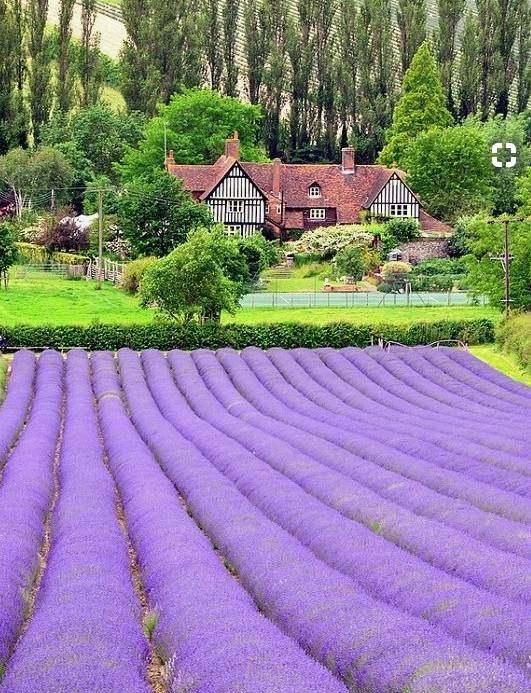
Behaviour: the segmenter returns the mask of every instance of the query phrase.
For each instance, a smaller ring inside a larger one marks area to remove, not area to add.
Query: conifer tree
[[[72,102],[74,79],[72,64],[72,48],[71,44],[72,30],[71,25],[75,0],[61,0],[60,4],[58,34],[58,38],[57,81],[56,94],[57,106],[62,112],[66,113],[70,110]]]
[[[223,10],[223,50],[225,67],[224,86],[224,91],[227,96],[236,96],[238,89],[238,67],[236,59],[236,42],[239,11],[239,0],[226,0]]]
[[[263,78],[264,83],[265,137],[268,153],[272,158],[280,154],[280,130],[282,109],[285,101],[285,95],[288,85],[287,73],[288,59],[287,45],[288,37],[288,8],[286,0],[263,0],[263,6],[267,23],[266,33],[269,38],[269,54]]]
[[[496,80],[498,32],[497,32],[499,17],[497,0],[476,0],[478,15],[477,29],[478,33],[478,54],[480,62],[480,111],[482,119],[486,120],[490,115],[496,99]]]
[[[335,0],[329,0],[325,3],[315,1],[314,8],[316,79],[317,83],[316,94],[316,123],[315,141],[324,154],[325,158],[332,159],[335,154],[336,126],[334,105],[335,107],[334,61],[335,45],[333,33],[333,23],[336,12],[336,5]]]
[[[349,122],[353,124],[356,123],[358,114],[357,93],[359,50],[358,17],[357,0],[341,0],[339,11],[339,28],[338,35],[339,45],[337,70],[339,93],[339,105],[343,144],[346,144],[346,134]]]
[[[51,106],[49,53],[48,48],[48,40],[45,33],[48,9],[48,0],[29,0],[29,40],[28,44],[30,60],[29,81],[30,107],[34,141],[38,143],[40,139],[40,132],[43,125],[47,122]]]
[[[406,167],[407,153],[408,147],[418,134],[433,127],[446,127],[452,123],[452,117],[446,106],[446,101],[438,69],[427,42],[424,42],[416,53],[404,78],[401,95],[395,107],[391,126],[387,134],[387,143],[379,156],[381,163]]]
[[[15,83],[15,68],[13,56],[15,50],[14,39],[14,19],[10,8],[5,0],[0,0],[0,155],[5,153],[12,144],[11,121],[13,114],[13,98]]]
[[[480,100],[480,80],[481,72],[479,51],[478,28],[478,21],[471,12],[467,12],[461,39],[461,56],[459,66],[459,116],[462,120],[469,115],[477,112]]]
[[[297,0],[297,16],[290,24],[288,32],[288,52],[292,76],[289,131],[290,147],[291,152],[296,156],[298,152],[308,147],[310,140],[309,128],[311,119],[311,107],[312,97],[310,83],[314,67],[314,48],[315,44],[313,0]]]
[[[453,88],[454,80],[454,71],[457,43],[457,36],[458,26],[463,16],[465,5],[465,0],[438,0],[438,7],[439,23],[436,37],[437,51],[437,56],[441,71],[441,77],[446,95],[448,108],[455,115],[457,110],[455,100]],[[465,45],[462,50],[466,50]]]

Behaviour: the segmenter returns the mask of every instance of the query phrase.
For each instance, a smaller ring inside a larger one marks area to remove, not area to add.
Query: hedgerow
[[[522,366],[527,369],[531,369],[531,313],[522,313],[502,322],[499,326],[496,332],[496,340],[504,350],[515,354]]]
[[[85,264],[89,260],[88,256],[78,254],[56,251],[49,253],[45,247],[36,244],[23,242],[16,243],[19,259],[24,264],[36,264],[52,262],[61,264],[78,265]]]
[[[36,326],[22,325],[0,328],[0,342],[4,348],[50,348],[61,349],[80,347],[90,350],[115,350],[126,347],[138,350],[153,348],[163,350],[178,348],[186,350],[228,347],[239,349],[252,345],[265,349],[273,347],[291,348],[302,347],[310,348],[327,347],[339,348],[349,346],[365,347],[380,341],[395,341],[407,345],[427,344],[440,340],[460,340],[470,344],[493,342],[495,326],[492,319],[482,319],[417,322],[403,325],[367,324],[359,325],[343,322],[315,325],[300,323],[285,323],[246,325],[238,324],[211,324],[201,325],[194,323],[185,325],[168,322],[157,322],[147,325],[129,325],[93,324],[86,326]]]

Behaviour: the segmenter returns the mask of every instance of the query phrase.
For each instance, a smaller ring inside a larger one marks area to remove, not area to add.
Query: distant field
[[[37,275],[27,279],[13,278],[8,291],[0,291],[0,325],[29,324],[76,324],[85,325],[95,321],[120,324],[147,323],[153,319],[153,312],[140,308],[136,299],[109,284],[104,284],[101,291],[97,291],[94,283],[83,280],[71,281],[52,276]],[[361,306],[353,308],[243,308],[235,316],[223,315],[223,322],[235,322],[249,324],[260,322],[310,322],[316,324],[338,321],[358,322],[405,323],[421,320],[434,320],[487,317],[498,317],[498,313],[491,308],[470,306],[412,307],[391,306],[381,307],[370,307]]]
[[[487,317],[497,319],[500,314],[491,308],[471,306],[411,307],[394,306],[378,307],[368,307],[357,306],[353,308],[295,308],[291,309],[257,308],[246,308],[241,310],[234,316],[225,316],[222,321],[252,324],[258,322],[268,323],[279,322],[308,322],[316,324],[321,324],[337,321],[344,321],[360,323],[382,323],[405,324],[421,320],[430,321],[450,319],[455,320]]]

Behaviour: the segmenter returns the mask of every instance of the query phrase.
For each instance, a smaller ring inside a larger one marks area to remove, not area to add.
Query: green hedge
[[[512,317],[502,322],[498,327],[496,331],[496,340],[505,351],[515,354],[521,365],[525,368],[531,370],[531,313],[523,313]]]
[[[50,347],[58,349],[81,347],[90,350],[115,350],[126,346],[136,350],[151,348],[166,350],[174,348],[189,350],[200,348],[214,349],[227,346],[239,349],[252,345],[265,349],[272,347],[294,348],[299,347],[317,348],[327,346],[337,348],[348,346],[365,347],[382,339],[386,341],[395,341],[408,345],[427,344],[438,340],[455,339],[471,344],[490,342],[494,340],[494,322],[488,318],[456,321],[418,322],[407,325],[358,325],[344,322],[332,323],[320,326],[301,323],[285,323],[248,325],[232,324],[222,325],[212,324],[203,326],[192,324],[186,326],[170,323],[158,322],[148,325],[133,325],[125,326],[105,324],[93,324],[89,326],[42,326],[38,327],[22,325],[4,328],[0,327],[0,337],[3,341],[4,348],[29,347]]]
[[[43,264],[52,262],[62,264],[75,265],[79,265],[87,263],[89,259],[87,256],[73,253],[59,252],[58,251],[50,253],[42,246],[36,244],[21,242],[16,243],[20,260],[26,264]]]

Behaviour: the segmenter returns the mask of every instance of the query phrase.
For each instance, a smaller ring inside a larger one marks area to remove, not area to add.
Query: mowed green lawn
[[[0,325],[29,324],[33,325],[52,324],[75,324],[84,325],[97,320],[110,323],[127,323],[148,322],[152,320],[153,312],[140,308],[136,299],[119,290],[109,283],[104,283],[101,290],[97,291],[95,282],[83,280],[69,280],[49,275],[30,275],[27,279],[19,278],[12,278],[7,291],[0,289]]]
[[[33,325],[46,324],[60,325],[73,324],[85,325],[95,321],[120,324],[147,323],[153,319],[153,311],[142,309],[135,297],[130,296],[108,283],[104,283],[100,291],[96,290],[96,283],[83,280],[68,280],[52,276],[32,275],[27,278],[12,278],[8,291],[0,290],[0,325],[29,324]],[[442,307],[359,307],[350,308],[247,308],[239,310],[235,316],[223,315],[223,322],[234,322],[248,324],[260,322],[308,322],[316,324],[339,321],[362,323],[398,323],[402,324],[419,320],[436,320],[485,317],[498,317],[498,313],[487,307],[460,306]]]

